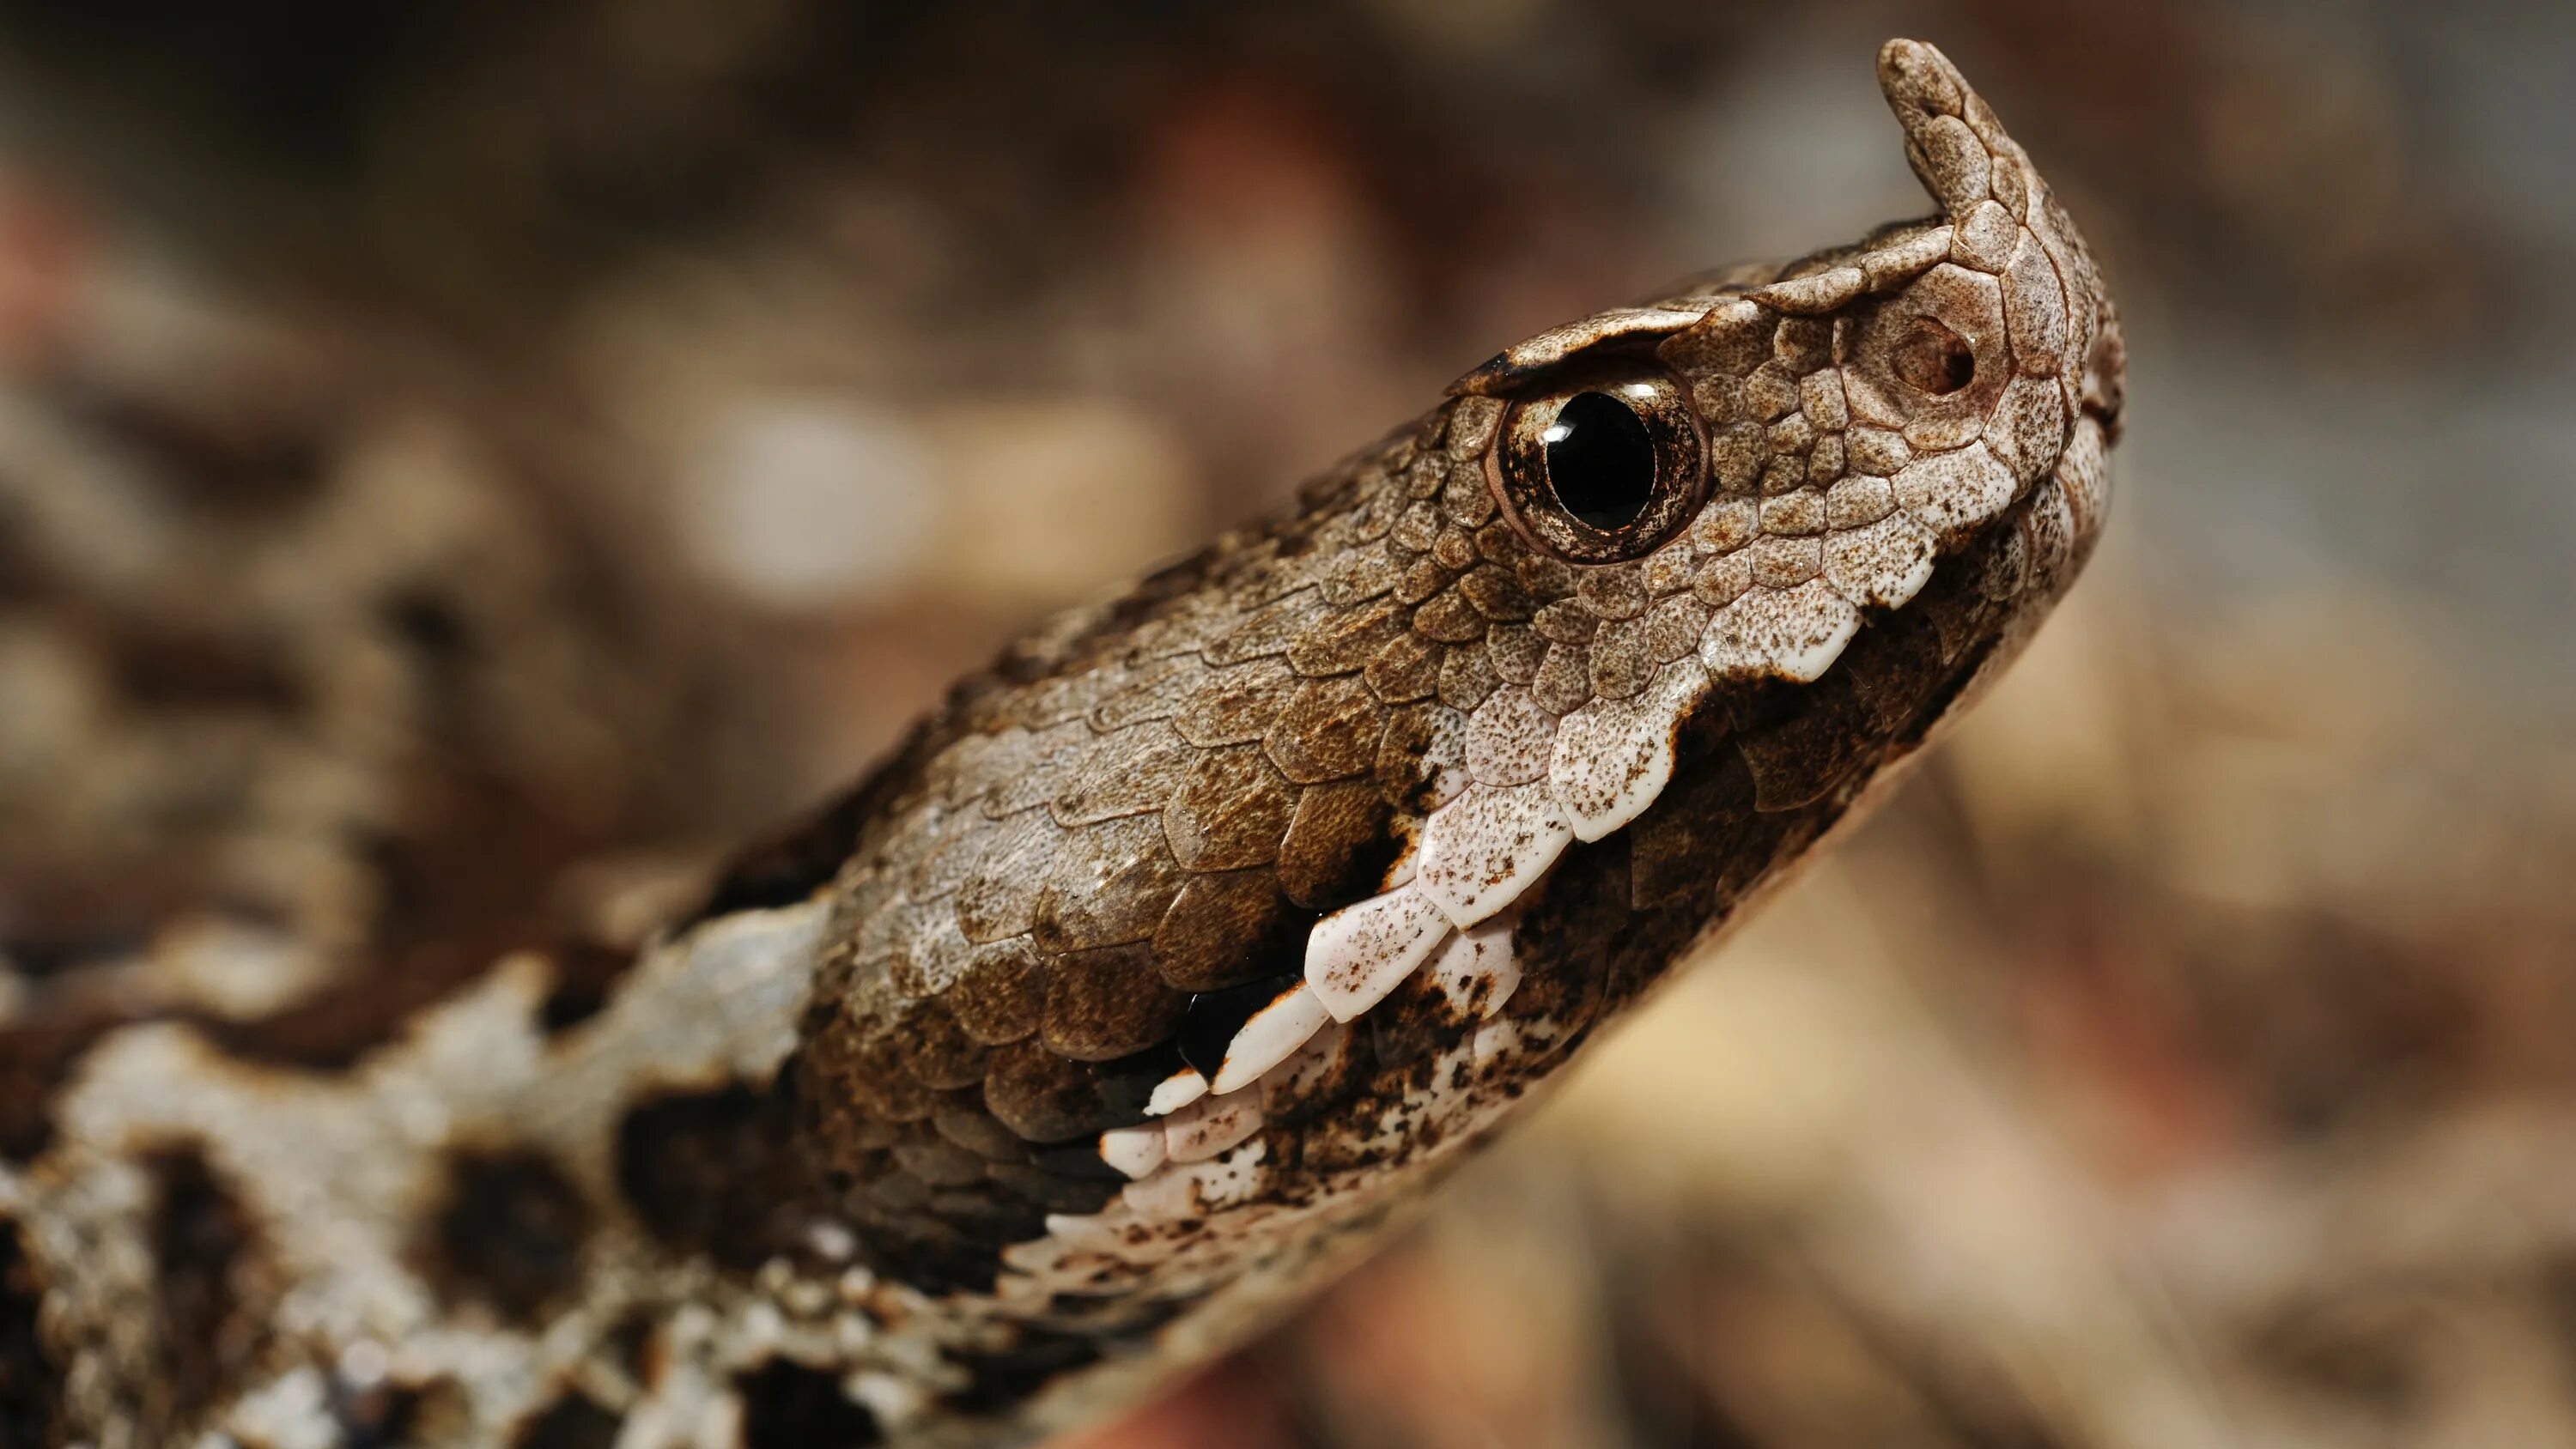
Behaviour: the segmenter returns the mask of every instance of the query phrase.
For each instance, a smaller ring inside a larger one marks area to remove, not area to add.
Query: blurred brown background
[[[105,397],[213,463],[259,471],[311,443],[510,470],[667,564],[674,639],[729,661],[728,730],[671,773],[706,801],[706,840],[772,817],[852,773],[954,674],[1026,622],[1284,497],[1300,475],[1418,408],[1502,341],[1721,260],[1802,250],[1922,208],[1871,80],[1876,42],[1913,33],[1947,47],[2031,149],[2093,239],[2128,317],[2134,372],[2117,519],[2092,575],[2006,686],[1860,839],[1620,1037],[1400,1248],[1181,1398],[1096,1441],[1129,1446],[2576,1445],[2576,408],[2576,10],[2549,3],[1680,3],[1525,0],[824,6],[814,0],[344,3],[0,2],[0,360],[11,410]]]

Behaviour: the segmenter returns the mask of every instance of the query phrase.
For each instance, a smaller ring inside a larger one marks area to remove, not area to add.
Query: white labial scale
[[[1058,1250],[1109,1251],[1121,1246],[1117,1204],[1099,1214],[1048,1214],[1044,1220],[1048,1238],[1009,1246],[1004,1251],[1005,1261],[1016,1267],[1039,1262]]]
[[[1422,832],[1423,846],[1411,889],[1427,896],[1459,928],[1471,927],[1509,906],[1550,867],[1574,837],[1572,823],[1544,780],[1509,789],[1473,788],[1426,818]]]
[[[1521,973],[1512,944],[1513,921],[1499,916],[1452,936],[1431,962],[1432,978],[1455,1007],[1489,1018],[1500,1011],[1520,982]]]
[[[1909,601],[1933,575],[1935,548],[1931,534],[1908,514],[1893,513],[1869,525],[1834,532],[1825,539],[1823,554],[1824,577],[1840,593],[1854,603],[1896,608]]]
[[[1937,535],[1974,526],[1997,515],[2010,504],[2017,490],[2012,471],[1980,440],[1961,447],[1918,457],[1898,472],[1892,480],[1899,505]]]
[[[1166,1120],[1167,1158],[1171,1163],[1193,1163],[1207,1160],[1246,1140],[1263,1125],[1264,1118],[1258,1093],[1227,1098],[1208,1098]]]
[[[1719,677],[1776,675],[1798,683],[1813,682],[1827,671],[1859,630],[1860,610],[1821,577],[1785,590],[1754,589],[1717,612],[1703,638],[1701,657],[1711,674]]]
[[[1133,1180],[1144,1178],[1163,1165],[1167,1157],[1167,1132],[1162,1124],[1150,1123],[1145,1125],[1114,1129],[1101,1134],[1099,1149],[1103,1161]]]
[[[1207,1161],[1170,1164],[1145,1180],[1129,1184],[1122,1192],[1122,1201],[1141,1218],[1159,1223],[1204,1216],[1257,1197],[1267,1176],[1265,1143],[1253,1140]],[[1049,1218],[1051,1229],[1057,1219]]]
[[[1475,782],[1490,787],[1518,786],[1540,779],[1545,773],[1557,719],[1534,701],[1525,689],[1499,689],[1469,717],[1466,734],[1467,768]]]
[[[1210,1090],[1221,1096],[1239,1091],[1297,1052],[1332,1016],[1312,988],[1302,983],[1247,1019],[1229,1044]]]
[[[1566,716],[1557,729],[1548,775],[1550,791],[1567,812],[1575,838],[1588,842],[1601,840],[1642,814],[1669,783],[1675,764],[1675,732],[1680,719],[1707,689],[1707,673],[1696,660],[1685,659],[1666,665],[1644,692],[1628,700],[1594,700]]]
[[[1167,1116],[1193,1104],[1209,1091],[1208,1080],[1194,1069],[1185,1068],[1158,1084],[1149,1097],[1146,1114],[1153,1117]]]
[[[1448,920],[1423,890],[1419,873],[1416,882],[1355,904],[1323,918],[1310,929],[1304,973],[1310,990],[1335,1020],[1348,1022],[1381,1000],[1417,968],[1446,935]]]
[[[1418,859],[1418,842],[1408,839],[1403,844],[1400,853],[1393,864],[1389,866],[1383,882],[1383,889],[1391,890],[1407,885],[1413,880]]]

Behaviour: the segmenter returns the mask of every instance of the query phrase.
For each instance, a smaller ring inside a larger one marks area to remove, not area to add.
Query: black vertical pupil
[[[1655,483],[1655,450],[1647,427],[1631,407],[1611,394],[1585,391],[1566,401],[1543,436],[1549,482],[1562,508],[1577,520],[1597,530],[1614,531],[1637,521],[1652,501]]]

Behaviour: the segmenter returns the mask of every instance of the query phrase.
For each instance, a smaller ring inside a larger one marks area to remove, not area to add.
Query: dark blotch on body
[[[354,970],[299,1003],[271,1015],[247,1021],[207,1020],[199,1027],[227,1054],[261,1065],[319,1073],[345,1073],[371,1051],[394,1040],[426,1010],[475,983],[508,947],[461,944],[414,950],[376,970]]]
[[[590,1210],[555,1163],[528,1149],[466,1149],[449,1159],[446,1193],[421,1252],[425,1274],[448,1301],[484,1302],[509,1321],[527,1323],[572,1289],[578,1277],[581,1245],[589,1226]]]
[[[578,1391],[569,1391],[523,1425],[512,1441],[513,1449],[613,1449],[621,1424],[621,1418]]]
[[[862,1449],[885,1442],[873,1412],[848,1398],[836,1376],[785,1359],[773,1358],[756,1371],[736,1377],[736,1388],[743,1402],[743,1449]]]
[[[0,1444],[38,1449],[52,1442],[51,1427],[60,1413],[56,1401],[58,1370],[47,1359],[38,1320],[44,1293],[44,1284],[14,1222],[0,1220]]]
[[[604,1008],[627,971],[637,962],[639,952],[579,940],[556,947],[550,954],[552,985],[539,1010],[540,1025],[548,1035],[560,1033],[587,1021]]]
[[[100,1016],[82,1020],[0,1029],[0,1161],[25,1163],[42,1154],[53,1142],[55,1096],[90,1047],[125,1021],[120,1017]]]
[[[411,1442],[413,1431],[422,1416],[423,1396],[418,1390],[401,1385],[381,1383],[358,1387],[335,1379],[330,1390],[330,1410],[339,1428],[345,1449],[396,1449]]]
[[[943,1397],[942,1403],[953,1411],[972,1416],[996,1416],[1008,1413],[1036,1395],[1060,1375],[1095,1364],[1105,1356],[1102,1344],[1092,1337],[1063,1333],[1031,1326],[1021,1326],[1017,1343],[1011,1349],[991,1352],[948,1351],[945,1358],[968,1375],[968,1387]]]
[[[182,1423],[221,1398],[252,1362],[264,1338],[266,1313],[251,1300],[253,1257],[259,1251],[255,1226],[233,1193],[194,1145],[165,1148],[151,1155],[144,1164],[157,1189],[149,1243],[156,1266],[168,1385],[174,1410]]]
[[[618,1128],[617,1186],[637,1216],[663,1244],[677,1251],[704,1253],[724,1267],[749,1272],[770,1257],[801,1248],[802,1231],[819,1216],[816,1188],[794,1150],[794,1106],[783,1089],[764,1090],[737,1082],[711,1091],[674,1093],[656,1098],[630,1111]]]

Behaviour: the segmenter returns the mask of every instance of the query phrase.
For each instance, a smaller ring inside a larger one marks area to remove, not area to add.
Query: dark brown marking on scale
[[[614,1449],[623,1418],[577,1390],[569,1390],[520,1426],[510,1441],[512,1449]]]
[[[182,1425],[222,1399],[255,1359],[266,1337],[267,1306],[258,1299],[256,1280],[262,1249],[256,1227],[237,1198],[196,1147],[192,1145],[163,1148],[149,1155],[144,1164],[156,1191],[149,1238],[155,1268],[168,1390],[174,1415]]]
[[[864,1449],[884,1442],[883,1432],[871,1410],[849,1398],[836,1375],[783,1358],[773,1358],[754,1371],[736,1377],[734,1386],[742,1401],[742,1449]]]
[[[1406,841],[1394,828],[1394,810],[1376,779],[1360,778],[1307,788],[1303,794],[1282,844],[1277,870],[1278,887],[1299,906],[1321,915],[1376,893]]]
[[[877,1273],[931,1293],[992,1289],[1002,1247],[1045,1234],[1047,1212],[1098,1212],[1127,1181],[1100,1159],[1096,1133],[1107,1120],[1128,1120],[1140,1113],[1151,1082],[1177,1071],[1177,1057],[1159,1052],[1119,1063],[1073,1063],[1029,1041],[994,1051],[994,1075],[981,1087],[924,1094],[920,1113],[901,1121],[871,1113],[855,1096],[832,1092],[832,1042],[818,1042],[795,1069],[805,1086],[804,1138],[827,1166],[824,1176],[843,1214],[860,1228],[860,1254]],[[1035,1126],[1047,1131],[1038,1141],[1024,1135]]]
[[[849,1091],[853,1072],[877,1070],[843,1060],[846,1043],[826,1039],[807,1048],[791,1069],[803,1083],[803,1142],[842,1211],[861,1228],[862,1255],[879,1274],[931,1293],[991,1290],[1003,1246],[1043,1235],[1046,1213],[1096,1213],[1127,1181],[1098,1157],[1097,1134],[1105,1126],[1139,1120],[1153,1085],[1181,1067],[1171,1045],[1109,1063],[1076,1063],[1029,1041],[992,1050],[981,1085],[922,1094],[901,1119],[875,1110],[867,1093]]]
[[[46,1284],[23,1240],[23,1228],[15,1221],[0,1217],[0,1444],[45,1449],[54,1443],[53,1430],[59,1419],[60,1368],[49,1357],[42,1333],[40,1317]]]
[[[1839,670],[1812,684],[1801,686],[1768,684],[1735,700],[1734,740],[1754,774],[1758,807],[1765,811],[1788,811],[1820,800],[1856,768],[1875,743],[1865,729],[1846,674]]]
[[[1481,1021],[1477,1014],[1458,1010],[1428,971],[1416,971],[1359,1021],[1376,1064],[1383,1068],[1404,1068],[1469,1041]]]
[[[988,1108],[1006,1127],[1033,1142],[1059,1141],[1099,1130],[1102,1114],[1094,1075],[1086,1066],[1057,1055],[1032,1040],[996,1049],[989,1060],[983,1095]]]
[[[886,1044],[903,1069],[918,1083],[937,1090],[959,1090],[978,1086],[984,1080],[990,1050],[968,1036],[943,1003],[935,1000],[913,1004],[899,1019]]]
[[[579,1273],[581,1245],[591,1226],[591,1212],[578,1191],[551,1159],[531,1148],[466,1148],[450,1154],[443,1196],[417,1255],[426,1278],[447,1302],[482,1302],[512,1323],[532,1323],[575,1285]]]

